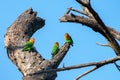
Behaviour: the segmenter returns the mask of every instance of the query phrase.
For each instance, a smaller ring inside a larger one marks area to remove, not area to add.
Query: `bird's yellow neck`
[[[58,42],[57,42],[53,45],[55,46],[59,46]]]
[[[34,38],[31,38],[29,41],[29,42],[34,43]]]

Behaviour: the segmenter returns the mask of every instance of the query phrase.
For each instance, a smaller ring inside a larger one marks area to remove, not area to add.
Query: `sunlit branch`
[[[76,77],[75,80],[78,80],[82,77],[86,75],[95,70],[99,68],[100,67],[96,67],[95,65],[95,67],[87,71],[82,74],[81,73],[78,77],[77,75],[77,79]]]

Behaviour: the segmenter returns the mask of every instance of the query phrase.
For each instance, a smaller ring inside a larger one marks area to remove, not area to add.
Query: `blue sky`
[[[39,16],[45,19],[46,25],[41,29],[36,32],[33,36],[36,39],[35,46],[39,52],[40,53],[41,53],[44,58],[49,59],[51,58],[51,49],[53,45],[54,42],[58,41],[61,47],[65,42],[63,37],[66,32],[67,32],[72,36],[74,43],[74,47],[71,47],[67,54],[61,63],[59,67],[62,67],[63,63],[67,66],[75,65],[83,63],[98,61],[117,56],[111,48],[107,47],[103,47],[98,45],[96,45],[96,42],[104,43],[108,43],[107,42],[104,37],[100,35],[100,34],[93,31],[89,28],[80,24],[70,23],[60,23],[59,21],[60,17],[62,17],[66,11],[68,7],[72,7],[77,9],[81,9],[79,4],[74,0],[26,0],[20,1],[22,0],[4,0],[0,2],[0,11],[1,9],[0,16],[0,36],[3,38],[0,38],[0,51],[1,49],[0,56],[0,75],[1,80],[21,80],[22,76],[22,75],[18,70],[16,66],[8,59],[6,51],[4,47],[4,32],[5,34],[7,28],[15,21],[20,14],[31,7],[33,8],[33,10],[38,12],[38,16]],[[120,10],[119,5],[120,1],[118,0],[115,1],[111,0],[91,0],[93,8],[98,12],[105,24],[114,28],[119,31],[120,31],[120,15]],[[81,80],[97,80],[95,79],[102,80],[119,80],[120,78],[120,73],[113,64],[109,64],[83,77]],[[87,67],[89,68],[84,68],[80,69],[58,72],[58,76],[55,80],[72,80],[80,74],[91,68],[92,67]]]

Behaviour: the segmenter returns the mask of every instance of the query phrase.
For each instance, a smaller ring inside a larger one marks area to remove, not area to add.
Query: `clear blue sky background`
[[[62,67],[63,63],[67,66],[75,65],[90,62],[99,61],[116,56],[114,52],[111,48],[107,47],[103,47],[98,45],[96,45],[96,42],[104,43],[108,43],[107,42],[103,36],[102,36],[98,33],[96,33],[89,28],[80,24],[70,23],[61,23],[59,22],[59,18],[63,16],[69,6],[77,9],[81,9],[79,4],[74,0],[2,0],[0,3],[0,11],[1,9],[0,16],[0,37],[1,35],[0,42],[0,79],[3,80],[21,80],[22,76],[22,75],[18,70],[16,66],[8,59],[6,51],[4,47],[4,35],[6,31],[6,30],[17,18],[20,14],[31,7],[33,8],[33,10],[38,12],[38,15],[46,20],[46,25],[41,29],[36,32],[33,36],[36,39],[35,46],[40,53],[41,53],[44,58],[49,59],[51,58],[51,49],[53,45],[54,42],[57,41],[61,44],[59,45],[62,46],[64,42],[63,35],[67,32],[71,35],[74,41],[74,47],[71,47],[67,54],[62,62],[59,67]],[[111,0],[91,0],[93,8],[98,12],[105,24],[114,28],[119,31],[120,31],[120,9],[119,4],[120,6],[120,0],[115,0],[117,1]],[[81,78],[81,80],[119,80],[120,78],[120,73],[113,64],[109,64]],[[87,67],[89,68],[84,68],[80,69],[58,72],[58,76],[55,80],[72,80],[80,74],[90,69],[92,67]]]

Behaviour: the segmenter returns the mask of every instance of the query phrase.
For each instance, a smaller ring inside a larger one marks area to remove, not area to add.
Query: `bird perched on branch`
[[[24,46],[22,51],[31,51],[31,50],[33,47],[35,40],[34,38],[30,38],[29,41],[28,40]]]
[[[58,52],[59,50],[59,43],[57,42],[55,42],[52,49],[52,53],[51,54],[53,58]]]
[[[64,38],[68,44],[69,42],[72,47],[73,45],[73,41],[71,37],[68,33],[65,33]]]

